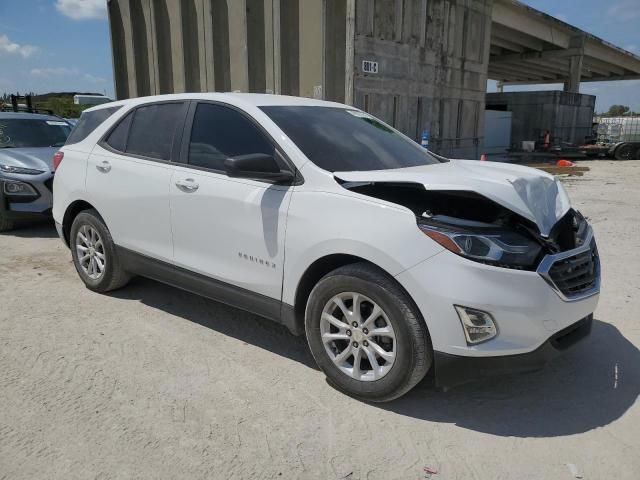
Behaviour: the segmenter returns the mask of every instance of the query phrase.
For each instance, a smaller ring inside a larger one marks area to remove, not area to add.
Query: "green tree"
[[[628,106],[622,105],[612,105],[609,109],[607,113],[608,115],[613,116],[621,116],[629,112],[630,108]]]

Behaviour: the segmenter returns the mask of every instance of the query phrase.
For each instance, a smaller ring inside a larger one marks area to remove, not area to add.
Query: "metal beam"
[[[522,33],[520,31],[495,23],[493,23],[491,32],[492,36],[501,39],[520,45],[532,50],[542,51],[544,47],[544,42],[541,40]]]
[[[553,65],[548,65],[541,64],[541,61],[524,60],[518,64],[523,68],[530,69],[551,75],[553,79],[559,76],[566,76],[568,73],[568,67],[558,68]]]
[[[495,0],[493,4],[492,14],[493,26],[498,24],[507,28],[511,28],[517,31],[561,48],[568,48],[570,37],[576,34],[566,25],[559,21],[532,8],[512,0]]]
[[[525,75],[519,74],[515,75],[512,73],[501,71],[503,70],[492,68],[494,69],[489,69],[488,74],[489,79],[497,80],[505,82],[518,81],[530,81]]]
[[[587,39],[585,46],[585,55],[592,58],[607,64],[612,64],[619,70],[627,70],[636,74],[640,74],[640,57],[593,37]],[[619,74],[624,74],[624,72]]]
[[[585,56],[585,61],[588,65],[592,66],[601,71],[610,72],[616,75],[625,75],[625,69],[611,64],[605,61],[588,56]]]
[[[636,80],[640,80],[640,75],[624,75],[626,76],[608,77],[600,77],[582,78],[581,83],[597,82],[608,81],[617,81]],[[561,84],[564,82],[561,80],[540,80],[532,81],[528,80],[520,81],[503,80],[503,85],[508,86],[526,85],[547,84]]]
[[[565,62],[561,60],[557,59],[529,59],[521,61],[525,63],[543,67],[551,70],[557,73],[568,74],[569,70],[569,62]]]
[[[611,75],[611,73],[608,69],[600,68],[595,66],[589,62],[588,58],[584,58],[583,63],[583,71],[587,70],[586,71],[597,74],[602,77],[607,77]]]
[[[539,59],[553,59],[564,58],[582,54],[582,49],[578,48],[570,48],[564,49],[547,50],[539,52],[527,52],[504,55],[490,58],[490,62],[495,63],[501,63],[518,61],[522,60]]]
[[[487,78],[493,80],[503,83],[505,85],[509,85],[515,82],[515,84],[535,84],[539,82],[538,80],[529,80],[523,77],[515,77],[510,74],[491,70],[488,73]]]
[[[524,69],[520,69],[503,65],[497,66],[490,66],[489,69],[490,72],[498,72],[504,74],[506,74],[505,79],[511,78],[528,79],[538,79],[543,80],[546,78],[554,78],[549,75],[540,74],[540,73],[529,70]]]
[[[524,47],[520,45],[506,40],[491,36],[491,46],[495,46],[515,52],[524,52]]]

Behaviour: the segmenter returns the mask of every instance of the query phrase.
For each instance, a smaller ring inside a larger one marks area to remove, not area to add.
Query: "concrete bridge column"
[[[572,37],[569,42],[569,48],[576,49],[580,52],[578,55],[574,55],[570,57],[570,65],[569,76],[567,80],[564,84],[564,91],[570,93],[579,93],[583,60],[583,55],[585,40],[585,36],[578,36]]]
[[[249,92],[248,52],[247,43],[247,4],[246,0],[227,0],[228,10],[229,38],[230,64],[230,75],[231,91]]]

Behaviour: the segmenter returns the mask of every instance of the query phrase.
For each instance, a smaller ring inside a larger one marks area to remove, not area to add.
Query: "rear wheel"
[[[628,144],[623,144],[617,147],[615,151],[615,158],[619,160],[631,160],[637,158],[638,149],[635,145],[627,143]]]
[[[123,269],[115,249],[115,245],[109,231],[99,215],[95,210],[87,210],[78,214],[72,225],[70,235],[70,244],[74,265],[80,277],[89,289],[99,292],[105,292],[122,287],[129,281],[130,275]]]
[[[432,355],[426,326],[415,305],[394,279],[369,264],[359,263],[339,268],[321,279],[311,293],[306,310],[306,334],[313,356],[331,384],[344,393],[366,401],[381,402],[393,400],[407,392],[423,378],[432,364]]]

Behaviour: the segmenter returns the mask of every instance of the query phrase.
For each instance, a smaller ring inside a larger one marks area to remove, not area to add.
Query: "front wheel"
[[[365,401],[382,402],[389,401],[401,396],[412,388],[425,376],[432,364],[432,355],[428,333],[424,321],[409,297],[393,278],[371,265],[364,263],[357,263],[337,269],[323,277],[312,291],[307,305],[305,317],[307,339],[314,358],[330,383],[342,392]]]

